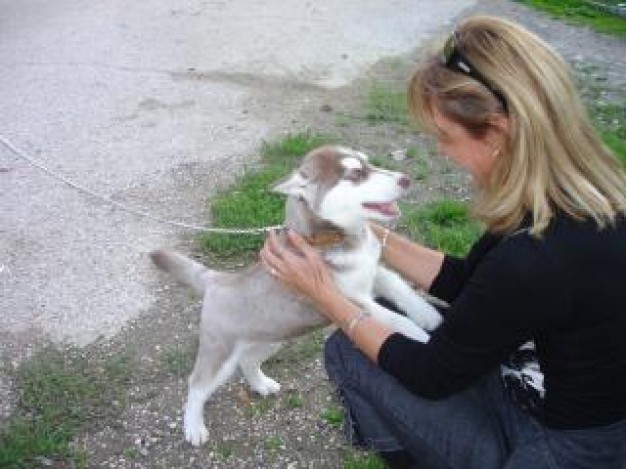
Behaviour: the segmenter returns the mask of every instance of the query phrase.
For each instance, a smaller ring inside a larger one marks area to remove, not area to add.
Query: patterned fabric
[[[501,364],[501,376],[504,386],[512,397],[518,404],[522,408],[534,414],[542,407],[542,401],[545,394],[545,390],[543,385],[544,377],[538,361],[534,342],[530,341],[521,346],[520,348],[511,354],[505,362]]]

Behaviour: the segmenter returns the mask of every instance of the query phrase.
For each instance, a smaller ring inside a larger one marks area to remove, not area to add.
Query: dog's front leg
[[[280,391],[280,384],[264,374],[260,367],[263,362],[272,355],[280,348],[280,344],[276,343],[252,343],[247,345],[240,359],[239,364],[241,371],[251,388],[256,392],[265,397],[270,394],[274,394]]]
[[[372,300],[368,299],[359,301],[368,312],[377,320],[386,325],[393,330],[401,333],[420,342],[427,343],[430,337],[429,334],[406,317],[385,308]]]
[[[398,274],[382,266],[378,266],[374,282],[374,294],[382,297],[393,302],[400,310],[404,311],[413,322],[424,329],[430,331],[434,330],[441,322],[442,318],[439,312],[423,298]]]

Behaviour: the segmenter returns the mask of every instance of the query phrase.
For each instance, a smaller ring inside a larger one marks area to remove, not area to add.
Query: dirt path
[[[89,468],[339,468],[356,453],[346,445],[333,416],[338,404],[328,385],[321,361],[321,350],[324,331],[298,340],[284,348],[266,367],[267,373],[282,383],[283,391],[276,398],[262,399],[250,395],[239,378],[220,389],[207,406],[206,415],[211,436],[210,442],[200,449],[192,448],[182,440],[181,412],[186,390],[185,378],[195,353],[198,301],[176,285],[163,283],[161,279],[155,286],[158,298],[155,306],[111,340],[99,342],[86,348],[85,353],[92,356],[115,356],[125,352],[132,355],[134,375],[128,387],[123,406],[114,417],[95,422],[80,435],[75,444],[88,452]],[[374,125],[354,116],[364,116],[363,99],[373,80],[398,86],[403,82],[414,59],[421,52],[417,51],[407,56],[383,61],[351,85],[334,91],[286,86],[291,97],[301,99],[302,112],[273,132],[276,136],[287,130],[296,131],[305,128],[342,136],[347,144],[355,145],[375,155],[387,155],[390,151],[404,147],[413,136],[407,129],[394,123],[381,123]],[[463,14],[487,13],[513,19],[535,31],[553,45],[579,70],[593,70],[590,80],[598,78],[604,87],[623,89],[626,75],[626,47],[623,41],[595,34],[587,29],[568,25],[511,2],[482,1]],[[411,197],[421,201],[443,195],[464,196],[467,191],[465,179],[444,162],[424,160],[427,173]],[[193,238],[181,241],[181,249],[195,250]],[[283,86],[263,90],[268,94],[282,94],[287,91]]]

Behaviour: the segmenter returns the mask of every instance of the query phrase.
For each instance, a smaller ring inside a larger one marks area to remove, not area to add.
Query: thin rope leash
[[[32,158],[15,146],[7,139],[0,134],[0,141],[9,151],[50,176],[64,183],[74,189],[84,194],[113,206],[118,209],[125,212],[160,223],[181,228],[205,232],[223,234],[263,234],[273,230],[278,230],[284,228],[284,225],[276,225],[264,227],[243,229],[213,228],[203,226],[168,220],[151,214],[142,210],[127,206],[108,197],[94,192],[87,188],[70,180],[59,173],[48,168],[38,161]]]

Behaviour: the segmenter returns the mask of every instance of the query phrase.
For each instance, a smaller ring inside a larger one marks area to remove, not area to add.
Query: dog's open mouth
[[[363,207],[371,211],[374,211],[382,214],[386,216],[397,216],[401,213],[397,204],[398,203],[391,201],[393,202],[383,202],[373,203],[375,202],[362,203]]]

